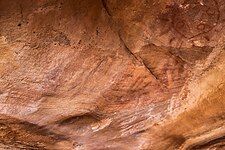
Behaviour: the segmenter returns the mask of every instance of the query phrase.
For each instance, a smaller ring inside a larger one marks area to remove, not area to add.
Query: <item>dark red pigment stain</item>
[[[165,25],[174,31],[178,33],[184,37],[189,39],[201,35],[210,31],[218,24],[220,16],[219,7],[219,5],[216,0],[185,0],[184,3],[180,4],[175,3],[166,7],[167,11],[159,16],[160,22],[164,27]]]

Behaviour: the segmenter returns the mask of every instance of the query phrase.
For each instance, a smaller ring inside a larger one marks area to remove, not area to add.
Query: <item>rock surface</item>
[[[0,0],[0,149],[32,149],[93,150],[102,149],[141,150],[145,149],[154,150],[199,149],[225,149],[225,53],[224,49],[225,37],[225,0],[219,0],[12,0],[14,1]]]

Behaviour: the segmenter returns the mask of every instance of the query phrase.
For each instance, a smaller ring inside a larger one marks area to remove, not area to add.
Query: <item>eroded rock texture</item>
[[[30,149],[95,150],[100,149],[133,150],[165,150],[188,149],[225,149],[225,54],[224,50],[225,36],[225,0],[220,0],[0,0],[0,149]]]

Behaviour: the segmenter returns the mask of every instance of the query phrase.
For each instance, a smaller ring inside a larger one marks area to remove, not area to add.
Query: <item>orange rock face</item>
[[[36,149],[89,150],[104,149],[139,150],[213,149],[225,149],[225,115],[225,54],[224,50],[225,36],[225,2],[221,0],[113,0],[16,0],[12,1],[0,0],[0,149]]]

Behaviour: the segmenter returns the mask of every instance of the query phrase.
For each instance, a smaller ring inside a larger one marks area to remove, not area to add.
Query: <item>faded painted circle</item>
[[[214,0],[186,0],[183,4],[179,5],[178,4],[170,6],[169,9],[168,14],[169,12],[172,20],[172,25],[175,31],[176,31],[183,36],[187,38],[191,38],[195,37],[204,33],[206,33],[213,29],[218,23],[219,19],[219,10],[217,2]]]

